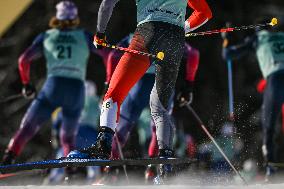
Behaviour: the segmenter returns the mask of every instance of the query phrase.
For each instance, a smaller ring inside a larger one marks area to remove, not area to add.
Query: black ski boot
[[[7,165],[12,164],[15,162],[16,154],[13,152],[7,149],[4,154],[2,160],[1,164],[3,165]]]
[[[160,164],[158,176],[154,179],[154,184],[160,185],[158,184],[164,184],[167,180],[175,175],[173,170],[173,166],[170,164]],[[174,153],[173,150],[167,149],[160,149],[159,152],[159,158],[169,158],[174,157]]]
[[[94,158],[105,159],[109,159],[111,154],[112,143],[114,132],[111,128],[107,127],[100,127],[99,133],[97,139],[97,141],[92,146],[85,148],[81,150],[76,150],[69,153],[67,157],[70,158],[82,158],[80,159],[89,158]]]

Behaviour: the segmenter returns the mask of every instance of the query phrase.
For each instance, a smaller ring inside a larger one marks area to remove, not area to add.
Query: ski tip
[[[159,53],[155,56],[160,60],[163,60],[165,55],[164,54],[163,52],[157,52]]]
[[[271,22],[270,23],[271,26],[274,26],[278,24],[278,22],[277,18],[272,18]]]

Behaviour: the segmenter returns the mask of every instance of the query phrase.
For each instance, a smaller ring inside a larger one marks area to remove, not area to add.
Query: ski
[[[0,173],[2,174],[13,173],[18,171],[22,171],[38,169],[58,168],[67,167],[76,167],[97,166],[114,166],[131,165],[142,166],[152,164],[189,164],[193,162],[194,161],[193,159],[185,158],[160,158],[138,159],[133,159],[115,160],[93,159],[86,159],[66,158],[63,158],[59,159],[47,160],[41,161],[31,162],[1,166],[0,167]]]

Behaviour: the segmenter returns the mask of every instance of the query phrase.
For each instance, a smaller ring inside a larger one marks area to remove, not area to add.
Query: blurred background
[[[55,13],[55,5],[59,0],[11,0],[7,1],[1,0],[0,5],[0,97],[1,101],[9,96],[21,93],[21,84],[17,66],[17,59],[24,49],[28,47],[36,35],[48,29],[48,21]],[[216,136],[220,133],[221,127],[228,119],[227,66],[221,55],[223,41],[220,35],[211,35],[187,38],[188,42],[200,51],[200,64],[196,79],[193,106],[211,132]],[[235,123],[236,131],[235,136],[243,141],[244,146],[240,156],[241,161],[251,157],[261,160],[261,127],[259,123],[259,110],[261,106],[262,95],[257,92],[256,85],[262,77],[254,53],[233,62],[234,103],[236,118]],[[264,17],[268,18],[277,17],[280,23],[284,20],[284,0],[207,0],[213,12],[213,19],[196,31],[210,30],[224,27],[226,22],[231,22],[233,26],[254,24],[256,19]],[[0,155],[1,157],[9,140],[18,128],[21,120],[30,102],[22,98],[0,104]],[[136,9],[134,0],[121,0],[116,7],[107,30],[108,42],[114,44],[136,28]],[[23,152],[20,161],[48,158],[51,150],[50,131],[50,123],[46,123],[40,131],[28,145]],[[82,27],[91,32],[95,32],[100,0],[74,0],[78,7]],[[197,123],[186,109],[175,108],[175,113],[178,125],[182,125],[185,132],[191,134],[198,144],[208,141],[207,137],[200,128]],[[92,55],[89,62],[87,78],[97,83],[99,96],[101,96],[105,79],[105,68],[100,57]],[[45,60],[42,58],[32,63],[31,70],[31,79],[39,91],[45,79]],[[240,31],[228,35],[231,45],[242,40],[253,31]],[[279,135],[279,143],[284,136]],[[191,13],[190,8],[187,15]]]

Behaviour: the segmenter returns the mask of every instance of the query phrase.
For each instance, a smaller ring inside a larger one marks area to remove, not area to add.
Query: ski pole
[[[231,27],[219,29],[212,30],[200,32],[193,33],[189,33],[184,36],[186,37],[191,37],[207,35],[223,33],[231,32],[236,31],[252,29],[264,27],[269,26],[273,26],[277,25],[278,21],[277,18],[272,18],[272,20],[268,23],[257,24],[244,26]]]
[[[233,90],[233,84],[232,67],[232,61],[231,59],[227,59],[226,61],[227,63],[228,81],[228,86],[229,104],[229,119],[230,121],[234,121],[234,107],[233,103],[234,99]],[[229,42],[227,36],[228,33],[221,33],[221,35],[223,39],[223,43],[222,47],[225,48],[227,47]],[[227,23],[226,26],[229,27],[230,25],[230,23]]]
[[[9,102],[10,101],[15,100],[24,96],[20,93],[21,94],[10,95],[12,96],[7,97],[0,101],[0,104]]]
[[[116,135],[115,137],[114,137],[116,141],[118,147],[119,153],[120,158],[123,160],[124,160],[124,155],[123,154],[121,145],[117,136],[117,134]],[[129,185],[130,183],[126,167],[126,165],[123,165],[123,169],[126,177],[126,179],[128,183]],[[117,133],[117,129],[116,132]]]
[[[146,56],[160,60],[160,61],[164,59],[164,55],[165,56],[163,52],[159,52],[155,55],[156,54],[151,54],[149,53],[136,50],[122,47],[117,46],[105,43],[103,43],[102,46],[105,47],[115,49],[123,52],[127,52],[129,53],[141,55]]]
[[[190,105],[189,103],[185,102],[180,106],[186,106],[187,108],[193,115],[198,122],[202,129],[214,144],[217,148],[221,154],[228,163],[230,166],[239,177],[241,178],[245,185],[249,185],[248,184],[244,178],[235,167],[231,162],[229,159],[218,144],[215,140],[214,138],[207,129],[200,118],[194,110]]]
[[[233,98],[234,100],[233,91],[233,86],[232,81],[233,83],[232,74],[232,62],[229,58],[227,61],[228,77],[228,84],[229,100],[229,118],[232,122],[234,119],[234,113]]]

